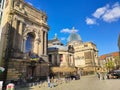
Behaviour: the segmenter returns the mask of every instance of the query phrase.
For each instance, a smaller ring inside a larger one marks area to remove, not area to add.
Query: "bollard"
[[[7,89],[5,90],[15,90],[14,85],[13,83],[9,83],[7,86]]]
[[[3,82],[4,81],[0,81],[0,90],[2,90]]]

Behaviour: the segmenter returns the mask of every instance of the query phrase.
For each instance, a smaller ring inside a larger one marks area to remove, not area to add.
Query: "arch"
[[[33,50],[34,45],[35,35],[33,32],[29,32],[27,35],[25,48],[25,52],[32,52]]]
[[[23,34],[23,38],[24,44],[23,42],[24,46],[24,52],[33,52],[34,48],[34,43],[38,36],[38,32],[36,28],[34,28],[33,24],[32,26],[28,25],[27,25],[24,30]]]
[[[39,37],[39,33],[37,28],[35,26],[31,25],[27,25],[25,28],[23,35],[24,39],[27,37],[27,34],[32,32],[35,33],[36,38]]]

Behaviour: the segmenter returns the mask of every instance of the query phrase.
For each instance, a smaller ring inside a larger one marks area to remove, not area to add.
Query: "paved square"
[[[99,80],[96,76],[92,75],[94,76],[84,76],[80,78],[82,79],[78,80],[75,80],[71,81],[68,83],[64,83],[52,88],[44,87],[39,88],[39,85],[29,88],[17,89],[20,90],[120,90],[120,80],[118,79],[104,80]]]

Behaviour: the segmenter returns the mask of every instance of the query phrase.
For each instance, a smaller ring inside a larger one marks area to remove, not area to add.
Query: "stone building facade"
[[[25,77],[46,76],[47,76],[48,72],[48,64],[47,47],[48,33],[49,27],[47,24],[47,18],[46,14],[42,11],[38,10],[32,6],[22,0],[6,0],[5,9],[4,9],[2,25],[3,29],[2,30],[2,37],[1,42],[2,52],[3,52],[0,58],[1,58],[0,61],[1,61],[0,65],[4,67],[6,62],[10,62],[8,64],[8,73],[9,71],[11,76],[13,71],[17,73],[18,73],[19,76],[21,73],[24,74]],[[18,76],[17,75],[13,77],[13,78]],[[8,51],[6,54],[6,50]],[[9,79],[11,79],[10,78],[8,75]],[[9,75],[9,73],[7,74]],[[6,55],[7,54],[9,55]],[[43,70],[44,69],[46,70]]]
[[[82,70],[85,72],[94,72],[96,67],[100,66],[99,65],[98,60],[98,50],[96,46],[93,42],[83,42],[79,34],[78,34],[74,31],[74,27],[73,30],[73,31],[68,38],[67,43],[67,44],[65,47],[64,45],[59,43],[59,45],[58,42],[59,42],[58,39],[53,38],[55,39],[49,41],[48,44],[48,50],[49,60],[52,64],[53,65],[54,65],[56,61],[56,65],[60,66],[63,65],[68,66],[72,66],[78,69],[79,72],[80,68]],[[62,55],[62,59],[61,61],[61,57]]]
[[[3,11],[5,6],[5,0],[0,0],[0,46],[2,45],[1,42],[1,38],[2,30],[3,26],[2,28],[3,15]],[[2,51],[2,47],[0,47],[0,62],[1,64]]]
[[[74,27],[73,30],[73,31],[68,38],[67,45],[68,46],[72,46],[74,49],[74,57],[75,67],[78,67],[76,68],[81,69],[85,72],[94,72],[96,67],[98,66],[98,50],[96,46],[93,42],[83,42],[79,34],[78,34],[74,31]]]
[[[100,65],[101,67],[105,67],[105,63],[106,65],[109,61],[114,63],[114,67],[119,66],[120,68],[119,63],[120,65],[119,52],[113,52],[111,53],[105,54],[100,56],[99,59]]]
[[[72,66],[70,67],[74,66],[74,62],[75,64],[74,60],[73,51],[70,51],[71,48],[69,47],[68,49],[68,46],[64,46],[63,43],[60,42],[60,41],[56,36],[55,34],[55,38],[53,40],[49,40],[48,43],[48,55],[49,59],[48,57],[50,63],[51,63],[52,66],[58,66],[62,67],[67,66],[65,67]]]

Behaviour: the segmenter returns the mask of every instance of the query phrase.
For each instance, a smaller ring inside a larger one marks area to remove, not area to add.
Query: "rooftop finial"
[[[58,33],[55,33],[54,38],[54,39],[58,39],[57,34]]]
[[[72,27],[72,32],[75,32],[75,27]]]

